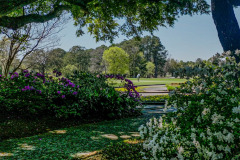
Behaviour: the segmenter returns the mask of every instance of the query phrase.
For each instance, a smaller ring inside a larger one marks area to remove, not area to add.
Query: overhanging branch
[[[230,4],[232,4],[234,6],[240,6],[240,0],[229,0]]]
[[[3,14],[9,13],[16,9],[20,8],[24,6],[32,3],[38,1],[36,0],[0,0],[0,15]]]
[[[24,26],[25,25],[31,23],[43,23],[53,19],[59,16],[63,11],[71,9],[71,6],[63,5],[59,6],[57,6],[53,11],[46,15],[31,14],[23,16],[16,17],[12,17],[4,16],[0,18],[0,26],[16,30],[17,29]]]

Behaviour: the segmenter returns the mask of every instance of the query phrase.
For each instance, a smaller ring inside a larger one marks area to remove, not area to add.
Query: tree
[[[47,51],[43,49],[37,50],[34,51],[34,52],[24,59],[23,66],[25,66],[20,68],[22,69],[26,69],[37,70],[43,74],[45,74],[46,71],[52,71],[56,69],[56,70],[61,71],[63,67],[63,56],[64,56],[66,52],[62,49],[59,48],[55,49]]]
[[[97,41],[102,40],[108,40],[112,41],[114,37],[118,36],[119,33],[123,33],[127,36],[137,36],[141,35],[143,31],[147,31],[151,32],[157,30],[158,26],[172,26],[179,16],[180,15],[192,15],[197,13],[204,14],[209,13],[209,6],[205,0],[172,0],[158,1],[146,0],[142,1],[126,0],[113,0],[109,1],[89,0],[8,0],[10,1],[0,0],[1,5],[0,8],[0,25],[7,28],[16,29],[33,22],[42,23],[50,20],[61,15],[65,11],[70,11],[75,21],[75,25],[79,26],[79,30],[77,31],[77,35],[80,35],[84,34],[82,28],[87,25],[89,33],[93,34]],[[236,6],[240,6],[240,0],[211,0],[211,4],[212,16],[218,32],[218,36],[224,51],[232,50],[233,51],[240,48],[240,30],[233,8]],[[117,23],[117,19],[124,19],[125,23],[121,24]]]
[[[174,77],[174,73],[180,66],[180,65],[178,61],[172,58],[168,58],[164,68],[165,68],[165,73],[170,73],[172,77],[173,75]]]
[[[129,55],[122,49],[118,47],[110,47],[109,49],[104,51],[103,56],[103,60],[105,64],[106,62],[107,68],[107,73],[112,74],[128,74],[129,72]]]
[[[104,67],[102,63],[103,60],[102,59],[104,51],[108,48],[106,47],[108,46],[102,45],[101,46],[96,48],[97,49],[91,49],[86,51],[89,52],[91,58],[90,61],[90,66],[89,70],[92,72],[102,73],[104,71]]]
[[[49,64],[49,53],[51,52],[47,51],[46,51],[42,49],[40,50],[36,50],[24,60],[24,63],[23,64],[27,67],[24,69],[28,69],[30,68],[34,70],[38,70],[40,72],[45,75],[46,70]]]
[[[154,74],[155,66],[152,62],[147,62],[146,68],[147,70],[146,74],[148,78],[149,77],[150,77]]]
[[[77,66],[79,71],[88,71],[88,69],[90,65],[90,53],[86,51],[87,50],[83,47],[79,46],[73,46],[70,50],[69,52],[74,53],[72,54],[77,55],[73,58],[75,58],[77,62]]]
[[[211,2],[212,16],[218,32],[218,36],[224,51],[229,51],[227,50],[233,51],[237,49],[240,49],[240,30],[239,25],[235,16],[235,14],[233,8],[235,6],[240,6],[240,0],[212,0]],[[240,59],[238,57],[237,59],[238,63]]]
[[[65,66],[62,70],[63,75],[69,77],[67,76],[71,76],[74,72],[78,70],[77,66],[70,64],[69,64]]]
[[[63,58],[66,53],[66,51],[60,48],[55,48],[57,49],[50,50],[49,53],[49,63],[48,68],[52,70],[57,69],[55,70],[61,71],[64,66],[63,63]]]
[[[102,40],[112,40],[121,33],[127,36],[140,36],[145,30],[150,32],[157,30],[158,26],[173,26],[174,23],[180,15],[192,15],[198,13],[202,14],[209,13],[209,6],[205,0],[184,0],[179,1],[173,0],[158,1],[148,0],[137,1],[133,0],[114,0],[108,1],[100,0],[7,0],[0,0],[1,5],[0,8],[0,25],[7,28],[16,29],[30,23],[42,23],[50,20],[56,17],[60,17],[62,13],[71,12],[72,16],[75,21],[75,25],[79,26],[77,33],[78,36],[84,34],[82,28],[87,25],[89,33],[93,34],[97,41]],[[116,21],[121,18],[126,22],[120,24]]]
[[[2,50],[0,54],[1,54],[2,59],[1,60],[2,66],[3,68],[2,73],[5,77],[8,74],[14,60],[14,59],[18,58],[20,59],[18,64],[12,69],[13,71],[14,72],[19,69],[23,62],[25,58],[35,51],[43,48],[56,46],[56,41],[57,41],[56,37],[54,37],[56,33],[58,33],[57,27],[58,29],[62,23],[62,22],[58,20],[53,20],[55,21],[50,21],[42,24],[42,25],[33,24],[29,24],[23,27],[16,30],[5,29],[1,29],[3,35],[1,41],[5,43],[1,45],[4,49],[4,51]]]
[[[155,66],[155,71],[154,76],[156,79],[158,75],[162,75],[163,74],[164,66],[166,62],[167,55],[167,51],[166,51],[164,46],[162,44],[159,38],[155,36],[145,36],[141,41],[140,47],[142,52],[143,52],[147,61],[149,61],[153,62]]]
[[[76,70],[81,71],[88,71],[88,69],[90,65],[90,53],[86,51],[87,50],[83,47],[79,46],[74,46],[69,50],[70,51],[66,53],[63,59],[64,65],[65,66],[70,65],[68,64],[75,65],[78,69]]]
[[[133,38],[133,39],[128,40],[124,40],[124,41],[115,45],[121,48],[126,52],[129,54],[129,65],[130,77],[136,77],[138,73],[139,73],[143,75],[143,71],[144,73],[146,72],[142,69],[145,68],[146,64],[143,54],[141,53],[140,52],[139,45],[140,47],[140,41]],[[144,66],[144,67],[142,66],[143,64]]]

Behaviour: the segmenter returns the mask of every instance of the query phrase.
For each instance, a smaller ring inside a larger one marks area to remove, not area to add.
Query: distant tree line
[[[31,54],[27,55],[24,59],[21,65],[18,69],[27,69],[32,70],[43,73],[51,72],[52,70],[56,69],[62,72],[66,76],[70,75],[75,71],[85,71],[101,73],[120,74],[125,74],[129,77],[136,77],[137,74],[141,74],[142,77],[156,77],[164,75],[164,68],[167,58],[167,51],[163,45],[158,37],[154,36],[146,36],[139,39],[135,39],[125,40],[118,44],[113,44],[108,47],[103,45],[94,49],[87,49],[81,46],[73,46],[68,52],[60,48],[50,49],[48,50],[44,48],[34,50]],[[9,70],[10,71],[17,70],[13,63]],[[13,61],[19,61],[19,56],[15,56]],[[5,48],[7,54],[8,46],[0,46]]]
[[[81,46],[74,46],[68,51],[58,48],[52,49],[38,48],[31,50],[31,54],[27,55],[23,60],[21,54],[13,56],[11,60],[13,62],[8,66],[10,72],[23,69],[27,69],[42,73],[44,74],[57,70],[62,72],[64,76],[70,76],[75,71],[86,71],[94,73],[119,74],[126,75],[129,77],[136,77],[138,73],[143,77],[160,77],[173,76],[178,75],[175,73],[187,73],[191,74],[190,70],[196,69],[198,67],[202,67],[209,62],[217,65],[220,61],[218,53],[206,61],[199,58],[195,61],[189,61],[185,62],[181,60],[180,61],[172,58],[168,58],[168,53],[158,37],[154,36],[145,36],[144,38],[125,40],[120,43],[112,45],[108,47],[104,45],[98,47],[94,49],[87,49]],[[11,44],[12,42],[4,37],[0,42],[0,71],[2,75],[6,75],[6,71],[4,69],[6,65],[5,60],[12,51]],[[18,63],[22,61],[20,66]],[[15,46],[14,50],[18,49]]]

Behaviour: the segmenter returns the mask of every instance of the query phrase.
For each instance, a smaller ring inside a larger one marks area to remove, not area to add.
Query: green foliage
[[[149,77],[154,74],[155,66],[152,62],[147,62],[146,68],[147,70],[146,75]]]
[[[164,101],[169,99],[169,96],[167,95],[158,95],[156,96],[143,96],[141,97],[141,101],[146,102],[166,102]]]
[[[126,94],[120,94],[111,87],[110,87],[105,83],[106,79],[102,76],[98,77],[87,73],[76,73],[68,79],[66,78],[61,78],[57,79],[39,74],[28,73],[25,70],[24,73],[14,73],[8,78],[1,77],[0,85],[1,89],[0,91],[1,113],[6,116],[38,117],[51,116],[62,118],[72,118],[76,117],[85,118],[108,119],[112,119],[136,115],[140,114],[140,110],[136,109],[136,106],[140,103],[131,98]]]
[[[176,89],[177,87],[178,86],[166,85],[168,91],[172,91]]]
[[[152,31],[157,30],[158,26],[172,26],[179,16],[180,15],[192,15],[198,13],[204,14],[205,13],[209,13],[209,6],[206,1],[202,0],[198,1],[181,1],[177,2],[169,0],[165,2],[148,0],[144,1],[120,1],[118,0],[108,1],[88,0],[90,1],[74,0],[41,0],[37,1],[33,0],[17,0],[5,1],[3,0],[0,9],[0,26],[16,29],[30,23],[39,22],[45,22],[61,16],[64,11],[70,11],[75,22],[75,26],[76,24],[79,28],[76,35],[80,35],[84,34],[83,27],[87,26],[90,33],[95,37],[97,41],[104,40],[109,40],[111,41],[121,33],[128,37],[141,35],[145,31],[154,32]],[[121,25],[116,19],[123,19],[125,20]]]
[[[104,62],[107,66],[107,73],[112,74],[125,74],[129,73],[129,55],[122,49],[118,47],[110,47],[109,49],[104,51],[103,56],[103,60]]]
[[[129,144],[125,142],[117,142],[119,143],[113,143],[109,145],[105,148],[103,150],[101,153],[104,155],[102,156],[108,160],[139,160],[143,159],[143,156],[141,155],[142,147],[141,143],[139,144]]]
[[[78,69],[74,64],[73,66],[70,62],[69,64],[62,68],[62,72],[64,76],[68,77],[72,75],[73,73],[74,72],[78,70]]]
[[[145,141],[143,145],[145,149],[147,149],[153,153],[146,158],[151,159],[151,158],[160,159],[166,158],[167,159],[175,158],[184,159],[239,159],[240,154],[238,149],[240,145],[240,138],[239,133],[240,123],[239,116],[240,112],[239,79],[239,62],[238,64],[230,51],[220,56],[221,60],[220,65],[212,64],[207,64],[202,68],[200,67],[195,71],[193,80],[185,83],[181,85],[181,88],[176,89],[170,97],[168,105],[166,105],[166,109],[167,109],[173,106],[178,110],[159,119],[151,119],[146,125],[139,128],[141,136]],[[234,55],[239,57],[239,50]]]

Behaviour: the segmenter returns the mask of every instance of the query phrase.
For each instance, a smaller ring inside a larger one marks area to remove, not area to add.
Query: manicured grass
[[[183,83],[187,81],[186,79],[170,78],[172,79],[168,78],[140,78],[139,83],[137,79],[138,78],[129,78],[134,84],[135,85],[157,85],[161,84],[170,85],[172,83]],[[119,80],[111,80],[111,82],[109,84],[114,86],[117,87],[121,86],[121,81]]]
[[[96,123],[80,125],[72,127],[64,128],[59,129],[55,130],[46,131],[46,133],[24,138],[16,139],[11,139],[0,142],[0,159],[35,159],[33,160],[42,159],[71,159],[75,156],[81,155],[83,153],[94,151],[102,150],[104,147],[112,142],[115,143],[123,140],[125,134],[125,137],[133,137],[137,136],[138,127],[142,124],[146,122],[152,115],[147,115],[136,118],[131,118],[111,121],[107,121]],[[119,136],[123,136],[122,138]]]
[[[144,88],[148,88],[146,87],[137,87],[134,89],[138,92],[145,92]],[[116,91],[125,92],[128,90],[125,88],[115,88]]]

